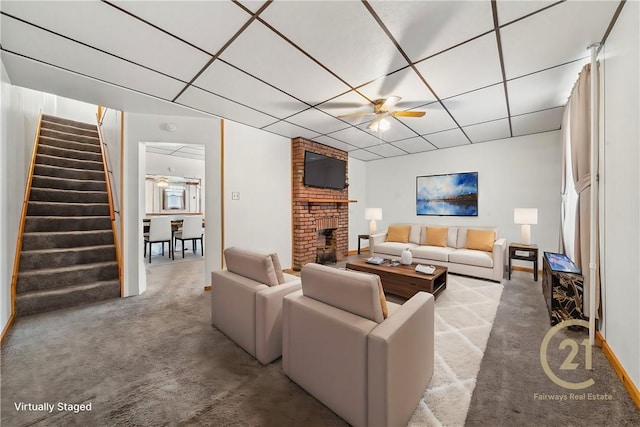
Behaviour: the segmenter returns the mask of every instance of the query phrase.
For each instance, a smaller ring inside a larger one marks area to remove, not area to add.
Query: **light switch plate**
[[[240,198],[240,193],[238,192],[232,192],[232,200],[239,200]]]

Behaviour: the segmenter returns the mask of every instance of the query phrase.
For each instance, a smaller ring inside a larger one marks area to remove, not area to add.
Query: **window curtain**
[[[591,71],[591,64],[587,64],[582,70],[578,80],[573,90],[568,104],[569,136],[573,180],[578,197],[578,202],[575,221],[574,261],[581,270],[584,277],[584,312],[588,315],[590,299],[590,286],[596,286],[596,317],[599,310],[600,288],[599,257],[596,258],[596,283],[591,284],[589,275],[590,247],[590,214],[591,192],[591,174],[599,171],[591,171],[591,151],[590,147],[591,133],[591,103],[590,78],[598,79],[597,70],[593,78]],[[599,244],[596,238],[596,255],[599,251]],[[594,231],[598,237],[598,230]]]

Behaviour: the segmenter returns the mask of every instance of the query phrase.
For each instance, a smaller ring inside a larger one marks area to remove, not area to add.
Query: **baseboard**
[[[350,256],[353,255],[357,255],[358,253],[358,251],[356,250],[350,250],[346,253]],[[369,251],[369,249],[367,248],[363,248],[359,251],[362,253],[368,253]]]
[[[529,267],[515,266],[513,266],[511,267],[512,271],[522,271],[532,273],[534,272],[533,268]],[[542,274],[542,270],[538,270],[539,274]]]
[[[204,287],[204,291],[211,291],[211,285],[205,285]]]
[[[11,314],[2,332],[2,335],[0,339],[0,345],[2,345],[5,341],[5,340],[8,336],[8,334],[13,324],[15,319],[15,315]]]
[[[595,338],[596,341],[601,347],[605,356],[606,356],[617,375],[633,401],[640,411],[640,391],[629,377],[625,370],[604,338],[599,331],[596,331]]]

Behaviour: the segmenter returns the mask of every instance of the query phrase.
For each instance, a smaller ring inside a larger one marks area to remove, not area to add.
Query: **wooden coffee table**
[[[411,297],[420,291],[425,291],[433,294],[435,298],[446,288],[447,280],[447,267],[437,266],[433,274],[429,275],[416,272],[415,269],[416,263],[409,266],[399,265],[391,268],[389,260],[380,265],[369,264],[363,259],[353,260],[347,263],[345,268],[379,275],[385,292],[407,298]]]

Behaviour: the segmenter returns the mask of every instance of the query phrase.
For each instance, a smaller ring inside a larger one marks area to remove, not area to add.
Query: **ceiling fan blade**
[[[395,96],[391,96],[387,98],[386,99],[379,108],[378,112],[385,112],[392,108],[394,106],[400,101],[401,97]]]
[[[426,113],[427,112],[421,111],[395,111],[390,113],[392,116],[397,117],[423,117]]]
[[[354,113],[350,114],[337,116],[339,118],[346,118],[361,117],[372,116],[376,114],[374,113]]]

